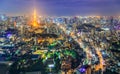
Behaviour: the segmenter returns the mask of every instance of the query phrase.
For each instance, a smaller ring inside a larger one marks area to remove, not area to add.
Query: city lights
[[[114,0],[11,0],[5,1],[7,0],[1,0],[0,3],[0,74],[120,74],[120,20],[120,16],[118,15],[120,12],[120,1]]]

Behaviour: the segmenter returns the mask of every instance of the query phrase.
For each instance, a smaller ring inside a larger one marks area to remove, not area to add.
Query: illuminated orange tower
[[[38,27],[37,18],[36,9],[34,9],[33,16],[33,25],[34,27]]]

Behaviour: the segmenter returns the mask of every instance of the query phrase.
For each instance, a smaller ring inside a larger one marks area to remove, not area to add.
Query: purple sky
[[[36,6],[38,14],[40,15],[44,15],[55,16],[53,15],[60,16],[65,16],[63,15],[67,16],[82,15],[86,15],[99,14],[108,15],[106,14],[112,15],[119,14],[120,12],[120,0],[0,0],[0,14],[4,14],[3,13],[11,15],[19,15],[28,14],[32,14],[34,6],[35,8]]]

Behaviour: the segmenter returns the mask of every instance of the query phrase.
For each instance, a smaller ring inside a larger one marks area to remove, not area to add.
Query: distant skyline
[[[33,13],[33,9],[36,8],[37,10],[38,15],[43,16],[45,15],[50,16],[69,16],[86,15],[113,15],[120,14],[120,0],[0,0],[0,14],[15,15],[31,15]]]

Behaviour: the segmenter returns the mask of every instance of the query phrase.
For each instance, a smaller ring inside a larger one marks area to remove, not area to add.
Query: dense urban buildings
[[[0,74],[120,74],[120,20],[119,11],[118,7],[120,6],[120,1],[116,0],[112,1],[113,0],[106,0],[102,2],[100,1],[102,0],[90,0],[92,1],[86,0],[68,0],[70,1],[64,0],[49,0],[51,1],[45,0],[24,0],[18,1],[20,0],[12,0],[7,2],[2,0],[1,0],[0,5]],[[45,15],[46,14],[39,11],[40,7],[45,4],[46,8],[45,6],[44,9],[48,10],[46,11],[50,16]],[[91,13],[91,11],[94,11],[93,15],[89,16],[82,16],[83,13]],[[96,15],[97,12],[106,14],[106,16],[100,15]],[[31,9],[33,13],[30,15],[31,11],[27,11]],[[111,15],[109,17],[109,14],[113,14],[114,12],[115,16]],[[39,12],[44,15],[42,15],[39,16]],[[106,6],[102,5],[106,3]],[[65,16],[60,16],[62,15],[67,15]],[[81,14],[81,16],[77,15]]]
[[[120,55],[120,17],[118,16],[89,16],[81,17],[83,16],[67,17],[66,16],[60,17],[40,17],[36,15],[36,11],[34,9],[34,15],[30,17],[22,16],[16,16],[12,17],[4,15],[0,15],[0,58],[1,64],[4,63],[4,64],[9,67],[6,67],[6,72],[12,74],[19,74],[36,73],[49,74],[47,73],[55,74],[59,73],[62,74],[66,73],[67,74],[118,74],[120,73],[120,59],[119,61]]]

